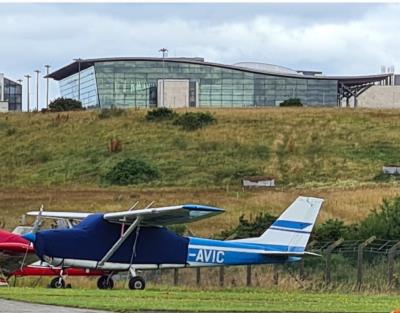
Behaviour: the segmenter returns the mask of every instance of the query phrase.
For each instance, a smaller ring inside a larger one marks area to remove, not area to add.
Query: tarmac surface
[[[110,313],[110,311],[102,311],[86,309],[78,309],[66,307],[47,305],[36,304],[14,301],[0,299],[0,313],[39,313],[37,312],[44,313]]]

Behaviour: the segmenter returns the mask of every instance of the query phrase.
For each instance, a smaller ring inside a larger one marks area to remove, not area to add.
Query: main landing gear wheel
[[[100,289],[113,289],[114,285],[113,279],[111,277],[107,276],[103,275],[105,276],[100,276],[97,281],[97,287]]]
[[[54,288],[59,289],[65,288],[65,283],[64,279],[59,277],[56,277],[52,279],[50,283],[50,288]]]
[[[140,276],[134,276],[136,277],[132,277],[129,281],[129,289],[134,290],[141,290],[145,289],[145,280]]]

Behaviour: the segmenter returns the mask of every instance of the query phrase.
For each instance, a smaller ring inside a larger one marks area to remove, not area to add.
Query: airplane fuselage
[[[43,231],[37,234],[35,242],[35,248],[40,258],[53,266],[72,267],[78,267],[116,271],[125,271],[131,268],[138,269],[147,269],[193,267],[226,266],[250,264],[265,264],[284,263],[298,261],[300,257],[290,256],[276,256],[266,254],[272,251],[288,251],[288,246],[271,245],[233,241],[226,241],[180,236],[163,227],[142,227],[137,231],[132,232],[122,245],[118,248],[110,259],[101,264],[102,259],[121,235],[121,225],[105,221],[100,214],[95,214],[72,229]]]

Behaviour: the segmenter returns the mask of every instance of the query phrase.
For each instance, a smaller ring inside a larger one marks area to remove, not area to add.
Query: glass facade
[[[4,78],[4,100],[8,102],[8,107],[9,111],[22,111],[22,85],[15,82],[6,78]]]
[[[186,62],[176,62],[159,60],[139,60],[107,61],[95,62],[93,67],[81,72],[81,100],[88,99],[84,105],[98,105],[102,107],[109,107],[114,105],[120,107],[157,107],[157,88],[159,80],[185,79],[189,81],[189,106],[210,107],[238,107],[261,106],[275,106],[290,98],[300,98],[303,104],[310,106],[337,106],[337,80],[320,79],[305,77],[282,77],[269,74],[253,73],[243,70],[220,67],[209,64],[194,64]],[[61,92],[64,97],[72,97],[77,98],[77,74],[61,80]],[[86,81],[87,96],[83,96],[83,80],[84,72],[91,78]]]
[[[80,79],[79,77],[79,73],[69,76],[60,81],[60,91],[61,95],[65,98],[80,99],[83,106],[88,107],[94,107],[98,106],[98,99],[96,79],[94,69],[94,67],[92,66],[80,72]],[[79,78],[80,80],[80,91],[79,89]],[[79,98],[79,91],[81,93]]]

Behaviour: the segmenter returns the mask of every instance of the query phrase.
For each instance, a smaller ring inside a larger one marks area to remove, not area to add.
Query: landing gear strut
[[[136,273],[135,269],[131,266],[129,269],[129,272],[131,276],[130,280],[128,285],[129,289],[134,290],[141,290],[145,289],[145,281],[143,277],[139,276],[136,275]]]
[[[50,288],[62,289],[65,288],[65,282],[63,278],[61,277],[56,277],[52,279],[49,286],[50,286]]]
[[[140,276],[136,276],[131,278],[130,277],[129,284],[129,289],[134,290],[141,290],[145,289],[145,280]]]
[[[100,289],[113,289],[114,286],[114,282],[111,276],[110,276],[102,275],[104,276],[100,276],[97,281],[97,287]]]

